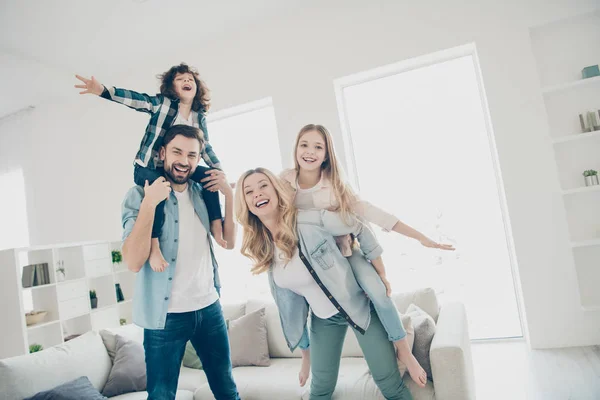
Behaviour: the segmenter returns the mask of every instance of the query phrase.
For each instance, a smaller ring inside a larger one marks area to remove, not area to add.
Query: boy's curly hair
[[[160,93],[169,98],[174,99],[178,98],[173,86],[174,80],[177,74],[191,73],[194,78],[197,87],[197,91],[191,108],[195,111],[207,112],[210,107],[210,92],[207,86],[200,78],[198,71],[194,68],[182,62],[181,64],[172,67],[164,73],[157,76],[158,79],[161,80]]]

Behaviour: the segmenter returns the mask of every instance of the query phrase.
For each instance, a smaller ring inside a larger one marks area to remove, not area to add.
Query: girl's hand
[[[386,293],[387,297],[391,297],[392,293],[391,285],[390,283],[384,275],[381,279],[386,289]]]
[[[428,238],[424,238],[419,242],[424,246],[430,248],[435,248],[443,250],[450,250],[452,251],[456,249],[451,245],[447,244],[440,244]]]
[[[104,86],[96,80],[94,76],[91,77],[91,80],[78,75],[75,75],[77,79],[84,83],[84,84],[75,85],[75,88],[86,89],[82,91],[81,90],[80,94],[90,94],[101,95],[104,89]]]

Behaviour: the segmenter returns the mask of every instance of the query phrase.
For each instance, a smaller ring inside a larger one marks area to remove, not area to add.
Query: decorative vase
[[[91,307],[92,309],[96,309],[97,307],[98,299],[96,298],[92,298],[91,301]]]
[[[120,283],[116,283],[115,286],[116,290],[117,302],[125,301],[123,293],[120,286]]]
[[[599,184],[599,180],[597,175],[592,175],[590,176],[585,176],[585,182],[586,186],[592,186],[597,185]]]
[[[56,273],[56,276],[57,282],[63,282],[65,279],[65,273],[62,271],[58,270]]]

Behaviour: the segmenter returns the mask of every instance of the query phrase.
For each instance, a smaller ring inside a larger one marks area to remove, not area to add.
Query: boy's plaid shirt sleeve
[[[215,168],[221,168],[221,163],[214,151],[212,146],[209,140],[207,126],[205,116],[201,113],[199,113],[199,124],[204,136],[205,141],[205,145],[202,153],[202,157],[208,166]]]
[[[105,87],[101,97],[124,105],[135,110],[152,114],[158,111],[163,101],[162,96],[154,96],[125,89],[113,87]]]

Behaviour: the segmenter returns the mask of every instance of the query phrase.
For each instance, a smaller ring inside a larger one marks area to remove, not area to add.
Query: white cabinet
[[[597,205],[600,201],[600,186],[587,186],[583,174],[586,169],[600,171],[600,130],[584,133],[580,123],[579,114],[590,112],[600,113],[600,77],[582,79],[582,68],[600,63],[600,47],[597,42],[600,37],[600,11],[596,11],[531,29],[532,48],[537,62],[548,123],[550,140],[552,144],[566,212],[575,268],[577,273],[581,306],[587,310],[600,310],[600,293],[598,289],[600,254],[600,210]]]
[[[0,293],[2,300],[0,311],[4,339],[0,341],[0,359],[28,353],[30,344],[40,344],[45,348],[63,343],[65,337],[84,333],[88,331],[118,326],[121,319],[126,319],[127,323],[132,322],[132,300],[135,274],[129,271],[123,263],[113,266],[111,250],[120,250],[121,242],[99,242],[13,249],[0,251]],[[22,281],[23,267],[28,265],[48,263],[47,284],[23,289]],[[27,326],[25,314],[33,310],[45,312],[42,320],[32,325]],[[125,301],[117,302],[115,283],[120,283],[124,290]],[[91,309],[90,290],[94,290],[97,295],[97,309]],[[58,268],[64,270],[64,275],[58,272]]]

